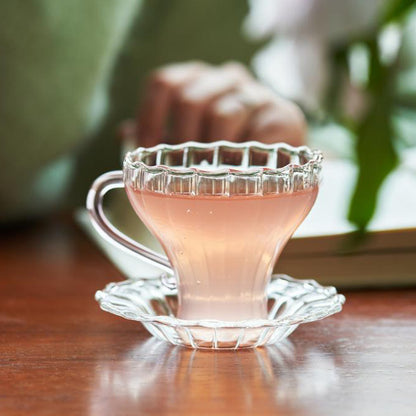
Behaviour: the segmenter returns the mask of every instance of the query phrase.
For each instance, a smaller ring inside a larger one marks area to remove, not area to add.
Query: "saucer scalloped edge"
[[[141,322],[152,335],[169,343],[198,349],[233,349],[258,347],[277,343],[287,337],[301,324],[317,321],[341,311],[346,298],[337,292],[333,286],[325,287],[312,280],[298,280],[282,274],[273,276],[267,288],[268,304],[268,319],[259,319],[231,322],[224,322],[216,320],[183,320],[175,317],[177,302],[177,290],[168,288],[163,282],[162,278],[140,279],[108,284],[104,289],[96,292],[95,298],[103,310],[127,319]]]

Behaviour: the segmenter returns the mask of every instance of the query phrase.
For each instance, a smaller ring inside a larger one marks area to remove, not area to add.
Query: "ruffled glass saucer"
[[[177,291],[168,287],[163,278],[131,280],[108,284],[105,289],[96,292],[95,297],[103,310],[131,320],[140,321],[150,333],[156,337],[174,344],[199,349],[229,349],[250,348],[273,344],[285,338],[293,332],[299,324],[311,322],[322,319],[340,311],[345,300],[344,296],[338,293],[334,287],[323,287],[313,280],[297,280],[285,275],[273,275],[267,289],[269,314],[266,320],[257,319],[232,322],[224,322],[216,320],[182,320],[175,317],[177,306]]]

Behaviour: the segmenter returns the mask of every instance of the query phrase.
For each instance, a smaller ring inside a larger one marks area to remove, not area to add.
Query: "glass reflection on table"
[[[234,410],[248,411],[255,408],[258,412],[272,402],[275,409],[283,409],[298,408],[309,400],[336,390],[339,378],[335,361],[331,353],[320,351],[315,348],[298,348],[288,340],[275,346],[251,350],[227,351],[204,351],[172,346],[151,337],[128,350],[120,360],[99,362],[96,368],[96,378],[90,399],[90,415],[110,415],[117,410],[136,408],[142,411],[157,411],[161,414],[175,410],[179,413],[197,412],[203,401],[206,411],[225,411],[232,405]],[[239,398],[238,403],[229,403],[230,396]]]

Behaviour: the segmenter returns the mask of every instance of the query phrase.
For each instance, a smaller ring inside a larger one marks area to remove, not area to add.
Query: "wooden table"
[[[69,220],[56,220],[46,223],[2,233],[0,244],[0,415],[231,415],[324,415],[403,416],[416,414],[416,290],[374,291],[347,293],[347,302],[342,313],[328,319],[301,327],[290,338],[290,342],[272,348],[234,352],[204,352],[172,347],[150,337],[139,324],[100,311],[93,298],[94,292],[110,281],[123,279],[120,274]]]

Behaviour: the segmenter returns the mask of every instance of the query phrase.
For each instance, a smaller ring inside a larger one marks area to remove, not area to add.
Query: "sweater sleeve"
[[[122,44],[139,5],[139,0],[75,0],[67,1],[45,0],[32,1],[18,0],[0,1],[0,66],[1,88],[0,111],[0,222],[35,215],[47,206],[52,207],[63,192],[57,192],[63,185],[72,167],[71,155],[85,138],[95,130],[106,113],[109,80]],[[54,192],[43,189],[42,180],[48,174],[54,176],[52,186]]]

